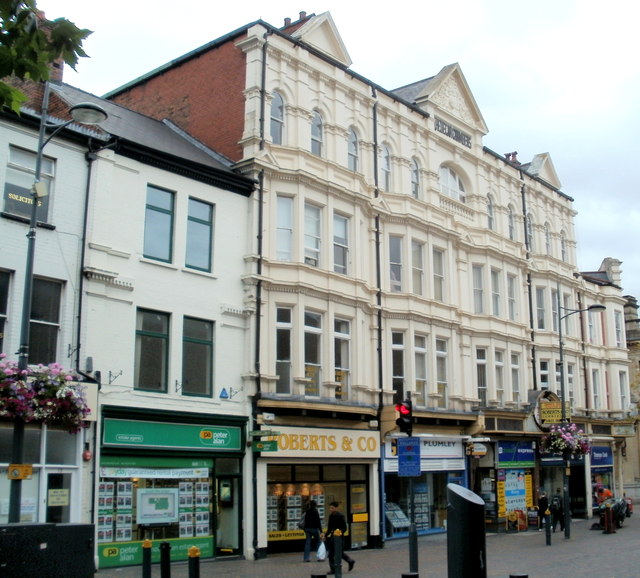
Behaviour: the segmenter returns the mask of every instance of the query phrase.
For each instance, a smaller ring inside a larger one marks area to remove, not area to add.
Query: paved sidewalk
[[[486,543],[487,555],[487,577],[492,578],[507,578],[511,575],[527,575],[531,578],[546,578],[550,576],[567,575],[573,578],[589,577],[600,578],[638,578],[640,574],[640,516],[636,515],[626,520],[624,527],[609,535],[590,529],[593,520],[573,520],[571,540],[565,540],[564,534],[559,532],[552,534],[552,544],[547,546],[545,532],[528,531],[517,534],[488,534]],[[199,575],[203,578],[308,578],[314,574],[325,574],[328,570],[328,563],[302,563],[302,552],[290,554],[276,554],[259,561],[235,560],[201,561]],[[357,561],[353,572],[349,573],[345,564],[342,576],[368,578],[393,578],[409,572],[408,540],[388,540],[382,550],[352,550],[350,555]],[[419,578],[447,578],[447,539],[446,534],[419,537]],[[141,567],[99,571],[97,578],[142,578]],[[171,578],[189,578],[187,563],[175,563],[171,569]],[[158,564],[152,567],[152,578],[162,578]]]

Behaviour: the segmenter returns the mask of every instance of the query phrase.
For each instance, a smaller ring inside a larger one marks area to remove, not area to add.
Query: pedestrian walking
[[[347,529],[347,525],[345,517],[339,510],[339,503],[335,501],[329,504],[330,514],[327,527],[326,540],[329,564],[330,564],[330,575],[335,574],[335,539],[333,535],[337,529],[344,535]],[[348,572],[352,570],[356,562],[343,550],[342,559],[348,563]]]
[[[544,489],[540,489],[540,492],[538,500],[538,520],[539,526],[538,530],[540,531],[544,528],[545,514],[549,507],[549,501],[546,493]]]
[[[564,515],[563,498],[561,488],[557,488],[556,493],[551,500],[550,509],[552,517],[552,528],[554,533],[559,522],[560,530],[563,531],[564,529]]]
[[[317,552],[321,539],[322,526],[316,502],[311,500],[304,516],[304,524],[305,540],[303,562],[311,562],[311,548],[313,543],[314,552]]]

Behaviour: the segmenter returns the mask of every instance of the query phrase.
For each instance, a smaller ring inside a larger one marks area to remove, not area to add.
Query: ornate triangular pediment
[[[561,184],[549,153],[541,153],[535,155],[533,159],[525,168],[528,173],[537,177],[556,188],[561,189]]]
[[[414,103],[436,117],[443,116],[487,135],[488,129],[478,106],[459,65],[455,63],[445,67],[435,76],[392,91],[405,99]]]
[[[317,16],[313,16],[303,25],[291,34],[292,37],[298,39],[322,52],[346,66],[350,66],[352,62],[350,57],[339,33],[329,12],[325,12]]]

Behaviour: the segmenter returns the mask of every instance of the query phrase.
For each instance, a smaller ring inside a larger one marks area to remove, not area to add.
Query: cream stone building
[[[296,547],[303,536],[297,525],[300,512],[313,497],[326,517],[326,503],[341,500],[350,525],[349,547],[373,547],[408,531],[408,484],[398,457],[395,403],[411,397],[413,434],[420,438],[421,473],[415,481],[416,522],[421,533],[446,529],[446,485],[451,482],[465,484],[485,498],[488,522],[502,528],[508,511],[525,512],[536,504],[538,487],[558,485],[564,464],[556,457],[538,455],[540,438],[554,420],[548,408],[559,408],[562,393],[569,404],[567,417],[586,430],[602,454],[593,465],[590,454],[571,463],[570,492],[573,515],[590,516],[592,478],[604,479],[621,491],[619,449],[629,431],[629,380],[619,265],[607,260],[600,271],[583,275],[577,270],[573,198],[563,189],[550,155],[546,151],[523,163],[514,152],[498,153],[484,145],[488,128],[459,64],[449,64],[429,78],[390,91],[352,70],[350,56],[330,14],[301,15],[280,28],[256,20],[111,92],[107,98],[156,118],[168,118],[235,162],[236,169],[259,181],[250,208],[257,239],[244,278],[245,306],[255,310],[250,345],[254,358],[243,376],[252,402],[252,428],[273,445],[253,454],[256,479],[246,509],[257,514],[247,526],[246,551],[250,557]],[[594,305],[607,307],[603,312],[585,311]],[[564,367],[560,369],[561,332]]]

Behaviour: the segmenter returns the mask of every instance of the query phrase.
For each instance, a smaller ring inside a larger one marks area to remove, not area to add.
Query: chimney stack
[[[299,14],[299,18],[300,20],[304,20],[305,19],[307,15],[306,11],[301,11]]]
[[[291,18],[288,17],[284,19],[284,23],[285,27],[287,27],[291,25]]]

